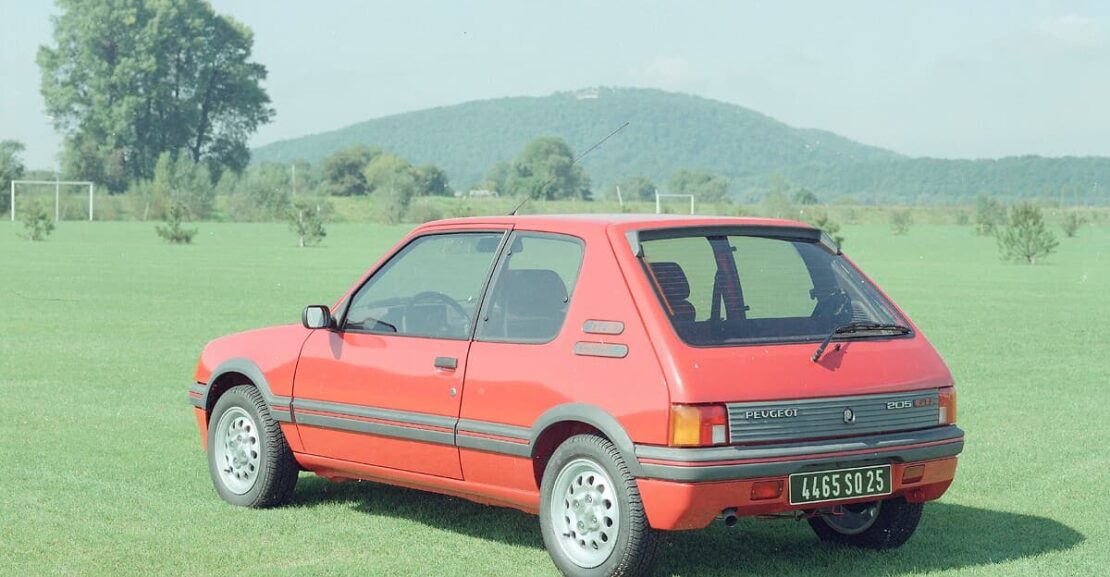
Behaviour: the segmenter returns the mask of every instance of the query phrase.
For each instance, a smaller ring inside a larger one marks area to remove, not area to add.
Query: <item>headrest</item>
[[[566,303],[568,296],[565,285],[556,272],[546,269],[507,270],[502,278],[504,289],[503,297],[507,307],[516,314],[528,314],[529,309],[536,311],[545,311],[560,310]]]
[[[686,300],[690,294],[690,287],[686,276],[683,270],[676,262],[664,262],[650,263],[651,269],[664,295],[668,301],[679,301]]]

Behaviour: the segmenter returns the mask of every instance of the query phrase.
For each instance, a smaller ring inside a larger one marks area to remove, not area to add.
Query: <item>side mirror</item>
[[[304,308],[302,315],[302,323],[306,329],[330,329],[335,327],[335,321],[328,307],[323,305],[309,305]]]

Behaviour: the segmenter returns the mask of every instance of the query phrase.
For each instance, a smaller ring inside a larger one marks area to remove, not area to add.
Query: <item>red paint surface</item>
[[[251,331],[216,339],[205,348],[196,371],[197,382],[206,382],[220,363],[233,358],[251,359],[262,371],[274,395],[499,423],[532,429],[542,413],[563,403],[587,403],[610,414],[636,444],[666,445],[671,404],[800,399],[938,388],[953,383],[947,367],[919,329],[913,338],[845,342],[816,363],[809,361],[816,344],[771,345],[701,348],[686,346],[677,336],[625,237],[630,230],[675,226],[748,225],[809,226],[787,220],[584,215],[474,218],[433,222],[417,228],[367,271],[366,278],[413,237],[434,232],[498,228],[561,233],[581,238],[587,249],[561,334],[546,344],[508,344],[306,330],[298,324]],[[532,460],[436,444],[287,423],[281,425],[302,466],[330,478],[362,478],[431,490],[534,511],[538,498]],[[751,480],[707,483],[681,483],[641,479],[638,483],[653,526],[674,530],[704,526],[724,508],[735,507],[744,515],[792,510],[786,498],[750,502]],[[901,465],[893,465],[898,491],[915,500],[938,499],[954,478],[955,458],[928,462],[923,481],[901,488]],[[617,359],[574,355],[573,344],[580,340],[628,345],[628,357]],[[619,321],[625,326],[621,335],[586,335],[581,328],[586,319]],[[459,368],[450,372],[432,366],[436,356],[456,357]],[[205,413],[196,410],[202,435],[208,425]]]

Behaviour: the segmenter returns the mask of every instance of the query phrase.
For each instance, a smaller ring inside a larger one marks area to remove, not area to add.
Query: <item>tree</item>
[[[904,235],[908,233],[913,221],[912,212],[908,209],[895,209],[890,214],[890,221],[892,233],[896,235]]]
[[[794,192],[793,199],[794,204],[806,206],[819,204],[819,200],[816,194],[806,188],[801,188]]]
[[[365,169],[365,176],[370,193],[374,201],[374,207],[379,219],[388,224],[394,224],[401,221],[417,191],[416,172],[408,161],[398,156],[386,153],[375,157]]]
[[[430,164],[415,167],[415,177],[418,196],[452,196],[452,191],[448,182],[448,178],[445,172],[437,166]]]
[[[649,201],[654,202],[657,187],[649,178],[642,176],[625,177],[617,181],[614,186],[620,188],[622,198],[626,201]]]
[[[111,190],[122,190],[128,180],[151,179],[159,156],[165,152],[189,158],[194,164],[205,163],[214,176],[226,169],[240,171],[249,163],[248,137],[274,116],[261,82],[266,78],[266,67],[251,61],[252,33],[246,26],[215,12],[205,0],[182,0],[173,2],[126,0],[57,0],[61,14],[53,19],[53,45],[40,47],[37,60],[42,73],[41,91],[56,128],[65,134],[63,159],[70,175],[107,184]]]
[[[506,192],[505,186],[512,166],[510,162],[501,161],[496,163],[487,171],[483,181],[480,186],[484,189],[502,193]]]
[[[998,231],[997,237],[999,246],[1003,259],[1035,264],[1038,257],[1046,256],[1055,250],[1058,245],[1056,238],[1046,227],[1040,209],[1029,203],[1021,203],[1011,208],[1007,225]]]
[[[670,194],[691,194],[700,202],[719,202],[728,200],[728,181],[722,177],[704,172],[686,169],[679,169],[671,175],[667,182],[667,189]]]
[[[1006,222],[1007,215],[1005,206],[999,200],[987,195],[981,195],[977,198],[976,207],[976,232],[980,235],[986,236],[994,233],[995,229]]]
[[[22,177],[25,169],[24,165],[20,156],[24,149],[24,145],[20,142],[12,140],[0,141],[0,186],[0,212],[11,210],[9,204],[10,200],[8,192],[9,192],[12,180],[16,180]]]
[[[283,220],[290,205],[290,196],[291,190],[290,173],[284,165],[270,163],[258,165],[253,165],[241,175],[225,172],[217,186],[218,191],[229,198],[228,207],[229,216],[236,221],[266,221]]]
[[[36,200],[31,200],[22,208],[22,221],[25,231],[24,238],[32,242],[42,240],[52,232],[55,226],[46,209]]]
[[[323,160],[321,169],[323,181],[329,193],[338,196],[353,196],[364,195],[368,193],[368,189],[364,172],[371,160],[383,153],[380,149],[357,145],[337,151]]]
[[[1079,229],[1086,221],[1075,211],[1070,211],[1064,219],[1062,226],[1062,229],[1066,236],[1070,238],[1075,237]]]
[[[198,231],[196,228],[189,229],[182,226],[183,221],[188,217],[188,209],[184,203],[178,200],[172,202],[166,211],[165,220],[166,226],[156,225],[156,233],[168,242],[175,244],[189,244]]]
[[[821,230],[830,236],[838,246],[842,246],[845,240],[844,236],[839,234],[840,228],[839,224],[831,219],[826,210],[820,209],[813,213],[813,215],[809,221],[813,226]]]
[[[520,153],[511,164],[504,184],[505,192],[514,195],[548,200],[578,198],[588,200],[590,196],[590,180],[581,167],[574,162],[574,157],[570,148],[562,139],[555,137],[540,137],[526,144]]]
[[[324,206],[316,202],[311,202],[303,198],[298,198],[293,201],[289,211],[290,228],[298,235],[300,248],[320,243],[327,235],[324,225],[324,216],[326,212]]]

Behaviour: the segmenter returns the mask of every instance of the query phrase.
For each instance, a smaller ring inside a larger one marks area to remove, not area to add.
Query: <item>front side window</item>
[[[435,234],[418,238],[408,244],[376,272],[353,297],[344,324],[344,330],[352,331],[454,339],[468,339],[476,314],[484,284],[504,233],[496,232]]]
[[[499,263],[476,335],[476,340],[525,343],[544,343],[555,338],[562,327],[581,266],[584,246],[580,240],[567,236],[539,233],[517,232],[512,237]]]
[[[644,271],[679,336],[690,345],[713,346],[766,342],[797,342],[821,340],[837,327],[849,323],[904,324],[892,305],[845,259],[816,242],[798,239],[732,234],[676,234],[672,231],[653,238],[650,234],[640,242]]]

